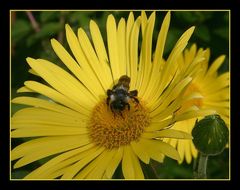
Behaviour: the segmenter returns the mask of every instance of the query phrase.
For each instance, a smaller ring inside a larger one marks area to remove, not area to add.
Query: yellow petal
[[[35,170],[33,171],[24,178],[28,179],[45,178],[46,178],[46,173],[48,176],[51,171],[55,172],[54,171],[54,168],[56,168],[56,166],[60,166],[60,162],[61,164],[70,158],[72,158],[80,153],[93,147],[95,145],[91,144],[88,144],[88,145],[63,153],[55,157]],[[60,168],[55,169],[56,172],[58,170],[62,167],[58,167]],[[79,159],[78,157],[77,159]]]
[[[126,29],[126,67],[127,75],[129,76],[131,75],[130,70],[130,55],[131,57],[130,50],[130,37],[134,23],[134,17],[133,12],[130,12],[129,15],[127,22]]]
[[[159,120],[158,122],[157,118],[153,118],[153,119],[150,125],[143,130],[148,131],[155,131],[160,130],[164,128],[168,127],[174,123],[173,119],[171,118],[163,120]]]
[[[216,114],[216,111],[212,110],[208,110],[202,109],[203,110],[198,110],[186,112],[182,114],[178,115],[175,116],[174,120],[176,121],[180,121],[193,118],[196,117],[209,115]]]
[[[138,58],[138,40],[141,21],[139,16],[138,18],[135,22],[133,26],[132,32],[131,32],[130,36],[129,49],[130,53],[129,57],[130,71],[130,79],[131,77],[130,89],[136,89],[137,76]]]
[[[78,81],[68,73],[61,68],[55,65],[48,61],[39,59],[35,60],[31,58],[27,58],[27,61],[31,67],[37,71],[41,77],[45,80],[52,86],[60,92],[77,103],[79,103],[86,108],[93,107],[96,102],[97,102],[93,95]]]
[[[152,149],[155,153],[159,152],[173,159],[178,160],[180,159],[178,152],[171,146],[170,145],[166,143],[161,141],[162,140],[153,140],[142,138],[141,137],[142,143],[143,143],[150,149]]]
[[[105,173],[108,179],[109,178],[110,180],[110,177],[111,179],[117,167],[122,159],[123,155],[123,147],[119,147],[117,150],[116,154],[113,157],[112,161],[109,163],[107,168],[106,169]]]
[[[39,76],[39,74],[35,71],[33,69],[29,69],[29,71],[28,72],[34,75]]]
[[[50,125],[56,125],[64,127],[86,127],[86,122],[88,121],[79,116],[80,117],[74,117],[64,114],[40,108],[24,108],[15,113],[12,118],[11,123],[17,127],[13,126],[13,129],[19,127],[23,128],[28,127],[32,127],[30,126],[36,124],[45,125],[43,124]]]
[[[127,54],[126,49],[126,23],[124,19],[122,18],[119,23],[118,25],[117,32],[118,49],[119,57],[119,74],[120,76],[125,75],[126,75],[126,52]]]
[[[25,86],[22,87],[17,90],[17,93],[28,92],[35,92],[29,88]]]
[[[139,96],[142,97],[148,85],[149,85],[150,75],[152,67],[152,38],[155,20],[155,12],[153,12],[150,17],[148,21],[147,26],[145,30],[143,41],[141,49],[141,54],[140,59],[138,76],[136,88],[137,88],[139,92]]]
[[[120,68],[118,49],[117,32],[116,23],[114,18],[113,15],[109,15],[107,19],[107,40],[108,44],[109,58],[112,72],[114,81],[117,81],[120,77],[119,66]]]
[[[184,142],[180,140],[178,140],[177,147],[178,152],[180,157],[180,161],[179,159],[178,162],[180,165],[183,161],[185,156],[184,153],[185,153],[184,150]]]
[[[191,141],[189,140],[181,140],[184,141],[185,151],[185,155],[186,161],[189,165],[191,163],[192,159],[191,151],[190,147]]]
[[[79,151],[79,153],[68,158],[67,159],[60,162],[56,165],[53,166],[47,170],[46,169],[42,175],[43,176],[46,178],[53,178],[51,177],[57,174],[59,170],[64,171],[62,174],[66,173],[69,168],[70,167],[74,164],[87,156],[92,152],[96,150],[96,148],[86,148],[85,147],[89,145],[84,146],[81,148],[85,148],[85,149],[85,151]]]
[[[155,51],[155,57],[154,55],[153,63],[154,65],[158,64],[162,61],[162,57],[164,49],[167,36],[170,23],[170,19],[171,15],[170,12],[168,12],[165,17],[164,19],[159,33],[158,36],[156,47],[154,53]]]
[[[62,94],[58,92],[52,88],[49,87],[40,83],[33,81],[27,81],[23,84],[25,84],[27,88],[31,89],[33,91],[41,94],[48,97],[54,101],[55,101],[72,109],[77,111],[78,112],[83,114],[88,115],[90,114],[90,110],[87,110],[80,105],[71,100]]]
[[[90,142],[87,135],[73,135],[71,136],[49,137],[44,137],[31,140],[20,145],[14,148],[11,153],[11,160],[16,160],[14,159],[22,158],[14,165],[14,169],[25,165],[45,157],[58,153],[79,147],[89,143]]]
[[[167,62],[163,68],[162,73],[160,80],[161,82],[158,87],[157,91],[152,97],[151,104],[150,102],[150,107],[152,107],[152,106],[158,98],[159,94],[161,94],[168,83],[172,77],[169,73],[175,73],[177,68],[176,64],[174,64],[177,60],[179,56],[182,52],[183,50],[186,46],[188,42],[188,41],[192,34],[194,29],[194,27],[192,27],[186,31],[180,38],[174,47],[169,56],[167,60]]]
[[[11,132],[11,136],[12,138],[29,137],[49,136],[58,136],[73,135],[88,134],[88,132],[89,132],[87,128],[80,127],[63,127],[55,126],[45,125],[41,127],[40,126],[36,127],[34,124],[30,127],[17,129]]]
[[[101,154],[104,150],[104,148],[103,147],[97,148],[98,147],[91,149],[90,150],[87,155],[88,156],[86,156],[79,161],[69,167],[68,168],[62,177],[62,179],[69,179],[74,178],[75,175],[84,167],[93,160]]]
[[[159,151],[157,147],[152,147],[152,144],[150,143],[146,143],[146,141],[144,141],[144,138],[141,138],[139,142],[139,145],[142,146],[151,159],[155,160],[161,163],[163,162],[164,158],[164,154]]]
[[[94,74],[89,67],[85,68],[79,66],[79,65],[64,48],[57,40],[53,39],[52,38],[51,43],[51,44],[54,50],[57,55],[68,68],[89,90],[97,99],[102,93],[103,95],[104,91],[104,90],[99,83]],[[82,55],[77,59],[81,63],[86,62],[86,61],[85,57],[81,54],[82,52],[78,43],[78,40],[73,31],[68,31],[71,30],[70,27],[66,27],[66,29],[67,39],[68,39],[73,52],[77,54],[76,56]]]
[[[217,74],[217,71],[221,65],[222,65],[225,58],[225,55],[221,55],[223,56],[219,56],[211,65],[207,72],[206,76],[208,76],[212,75]]]
[[[132,155],[132,163],[134,168],[135,174],[135,179],[144,179],[144,175],[141,167],[140,162],[137,156],[132,152],[131,157]]]
[[[140,143],[133,141],[131,142],[131,146],[134,152],[144,163],[149,164],[150,160],[150,158],[146,151],[145,151],[144,147],[141,146]]]
[[[31,97],[26,97],[22,96],[22,97],[13,98],[12,103],[23,104],[38,107],[44,108],[50,110],[61,113],[68,115],[74,116],[77,117],[81,117],[81,114],[78,112],[72,110],[68,108],[51,101],[48,101],[43,99]]]
[[[106,67],[102,67],[97,56],[93,47],[87,35],[82,28],[78,29],[78,39],[81,47],[89,65],[91,68],[93,73],[96,75],[99,82],[98,84],[102,84],[101,85],[105,91],[108,89],[110,84],[108,83],[110,82],[108,77],[107,75],[111,74],[106,72],[110,70],[105,71]]]
[[[102,153],[94,160],[82,171],[76,176],[76,178],[83,179],[83,178],[90,179],[102,179],[103,177],[103,175],[110,162],[110,159],[111,161],[114,154],[115,154],[115,150],[106,150]]]
[[[132,161],[132,150],[130,146],[124,146],[123,152],[122,169],[123,174],[125,179],[135,179],[135,174],[134,167]]]
[[[155,54],[153,58],[153,65],[152,72],[148,87],[147,88],[143,96],[143,99],[147,99],[148,100],[152,98],[152,95],[156,85],[159,81],[160,79],[159,72],[160,68],[163,63],[162,58],[166,39],[169,27],[170,21],[170,13],[169,11],[166,15],[162,24],[160,32],[159,31],[156,47],[154,52]]]
[[[108,61],[108,57],[104,43],[103,39],[98,26],[92,19],[90,22],[90,30],[93,42],[96,52],[98,56],[98,59],[104,61],[102,62],[107,61]]]
[[[181,93],[182,95],[184,91],[183,91],[191,81],[193,79],[190,77],[186,77],[186,78],[182,80],[182,81],[178,83],[178,85],[171,87],[171,86],[166,90],[164,94],[161,98],[162,100],[164,97],[164,101],[159,101],[153,106],[151,106],[151,109],[155,110],[152,112],[160,112],[160,110],[163,110],[167,108],[169,104],[177,98],[178,98]],[[153,103],[152,101],[151,103]],[[158,109],[155,109],[156,108]]]
[[[104,75],[106,82],[107,85],[111,85],[113,84],[113,80],[109,64],[108,56],[106,50],[103,39],[98,26],[92,19],[90,22],[90,29],[92,40],[99,60],[102,70],[100,71],[104,73],[101,75]],[[109,86],[105,86],[108,88],[109,88]]]
[[[190,145],[191,147],[191,152],[193,157],[196,158],[197,158],[198,152],[193,143],[192,141]]]
[[[147,16],[145,12],[146,11],[141,11],[141,24],[142,38],[144,37],[145,30],[147,23],[148,19],[147,21]]]
[[[176,130],[170,129],[164,129],[166,130],[157,131],[149,133],[148,131],[148,133],[146,132],[142,134],[142,137],[145,138],[158,138],[156,137],[163,138],[170,138],[187,139],[192,139],[192,138],[191,134]]]

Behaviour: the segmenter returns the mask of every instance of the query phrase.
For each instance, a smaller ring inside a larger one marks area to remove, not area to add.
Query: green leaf
[[[197,120],[192,132],[194,146],[202,153],[208,155],[215,155],[219,154],[223,151],[226,146],[228,142],[228,138],[229,132],[227,127],[225,123],[221,118],[219,115],[209,115],[211,116],[207,116],[203,119],[198,122]]]
[[[36,38],[43,38],[53,36],[55,35],[63,29],[63,27],[61,23],[57,22],[50,22],[52,23],[45,24],[43,25],[38,33],[35,34]]]
[[[17,20],[16,21],[12,27],[11,34],[11,36],[12,40],[16,43],[28,35],[32,30],[30,23],[28,21],[21,19]]]
[[[59,18],[59,13],[61,12],[55,11],[43,11],[42,13],[41,11],[40,17],[40,21],[43,23],[50,21],[55,20]]]
[[[210,39],[210,33],[208,27],[204,25],[200,25],[202,26],[199,26],[196,28],[195,35],[201,39],[202,40],[206,42],[210,42],[211,37]]]
[[[165,45],[164,52],[166,54],[170,53],[176,43],[180,37],[182,33],[182,30],[181,30],[177,28],[173,28],[172,26],[171,31],[170,29],[167,35],[167,40]]]
[[[229,32],[228,27],[221,27],[223,28],[218,28],[213,31],[213,33],[217,35],[226,40],[230,39],[229,38]]]
[[[57,22],[53,22],[51,23],[45,24],[41,27],[39,32],[32,35],[27,38],[27,46],[29,46],[29,47],[38,42],[42,40],[43,39],[49,40],[52,36],[53,37],[58,34],[58,32],[62,31],[63,29],[63,25],[61,23]]]

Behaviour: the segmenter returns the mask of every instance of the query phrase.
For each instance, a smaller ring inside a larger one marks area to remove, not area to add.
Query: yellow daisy
[[[194,43],[189,50],[187,48],[184,52],[180,57],[178,61],[180,71],[181,70],[186,70],[183,68],[195,67],[196,72],[192,74],[188,73],[193,77],[192,83],[186,88],[185,95],[187,95],[190,93],[195,92],[199,93],[202,97],[201,98],[188,101],[183,104],[183,110],[190,106],[194,105],[201,109],[211,109],[216,111],[221,117],[229,128],[229,72],[218,75],[218,71],[219,67],[223,64],[225,58],[224,54],[220,56],[209,65],[210,50],[208,48],[205,52],[205,59],[199,64],[194,63],[195,58],[204,50],[200,48],[198,51],[197,47]],[[193,140],[168,139],[164,139],[168,142],[173,146],[176,147],[180,154],[181,159],[178,163],[182,163],[185,158],[187,163],[191,163],[192,157],[196,158],[198,153],[192,141]],[[191,133],[195,123],[196,119],[202,119],[197,117],[190,119],[184,121],[178,122],[172,128],[178,130]],[[179,114],[181,111],[179,109]]]
[[[56,54],[68,69],[67,71],[47,60],[27,58],[32,73],[42,78],[47,84],[34,81],[25,81],[24,86],[17,91],[20,92],[37,93],[49,98],[49,100],[25,96],[12,99],[13,103],[29,105],[30,107],[22,109],[14,114],[11,121],[11,138],[18,138],[32,137],[29,141],[20,144],[11,151],[11,160],[18,159],[13,168],[18,168],[51,155],[51,159],[25,177],[27,179],[51,179],[55,178],[70,179],[110,179],[120,164],[125,179],[143,179],[144,177],[140,162],[149,163],[150,159],[162,162],[164,155],[179,161],[179,155],[175,148],[162,141],[163,137],[176,138],[192,138],[189,134],[168,128],[175,122],[198,116],[214,113],[209,110],[196,110],[194,106],[177,115],[174,114],[186,100],[197,98],[197,94],[192,94],[184,98],[182,96],[192,78],[185,75],[172,76],[168,74],[178,69],[173,65],[187,44],[193,32],[194,26],[187,30],[176,43],[165,64],[163,60],[163,52],[170,21],[170,12],[166,14],[157,40],[154,57],[152,57],[152,38],[155,20],[155,11],[148,19],[144,12],[135,20],[132,11],[127,20],[123,18],[117,24],[112,14],[108,16],[106,25],[107,39],[107,51],[98,26],[94,21],[90,21],[91,42],[84,30],[79,28],[76,36],[70,26],[66,24],[66,37],[73,57],[69,54],[57,40],[52,39],[51,44]],[[113,94],[109,94],[120,78],[126,75],[131,79],[127,106],[119,110]],[[138,50],[140,27],[142,32],[142,42],[140,52]],[[106,100],[110,97],[110,103]]]

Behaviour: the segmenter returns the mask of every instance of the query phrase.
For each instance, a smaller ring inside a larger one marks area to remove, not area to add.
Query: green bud
[[[221,118],[219,115],[209,115],[211,116],[207,116],[203,119],[198,122],[198,119],[196,122],[194,127],[192,131],[193,141],[194,144],[197,149],[202,153],[208,155],[215,155],[219,154],[223,151],[225,147],[228,142],[229,132],[227,127],[225,123]]]

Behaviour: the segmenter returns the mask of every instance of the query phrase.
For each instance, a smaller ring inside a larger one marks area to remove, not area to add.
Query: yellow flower
[[[15,147],[11,153],[11,160],[19,159],[14,165],[15,169],[46,157],[53,156],[50,160],[26,176],[27,179],[48,179],[59,178],[68,179],[82,179],[87,178],[91,179],[112,178],[117,167],[121,164],[124,177],[128,179],[145,178],[139,162],[149,164],[150,158],[162,163],[164,155],[177,160],[180,159],[178,152],[170,145],[162,141],[163,137],[176,138],[192,138],[189,134],[168,128],[175,122],[198,116],[214,113],[208,110],[197,111],[190,108],[178,115],[174,114],[185,101],[197,97],[192,95],[182,99],[183,93],[191,81],[191,77],[183,75],[172,77],[168,74],[177,69],[173,65],[187,44],[193,32],[194,26],[187,30],[178,41],[169,56],[166,62],[163,61],[163,52],[170,21],[170,13],[167,13],[158,36],[154,57],[152,57],[152,38],[155,20],[155,11],[148,20],[144,12],[135,20],[132,12],[126,21],[122,18],[117,25],[113,16],[109,14],[106,25],[107,33],[107,52],[98,26],[94,21],[90,22],[90,31],[92,43],[82,28],[78,29],[77,37],[68,24],[66,27],[66,36],[73,58],[58,41],[52,38],[51,43],[56,54],[67,67],[67,71],[46,60],[40,59],[27,58],[28,65],[32,68],[31,72],[41,77],[47,84],[34,81],[25,81],[24,86],[18,92],[38,93],[50,99],[50,100],[24,96],[15,98],[11,102],[32,106],[22,109],[14,114],[11,121],[11,138],[33,137],[30,140]],[[128,75],[131,79],[129,91],[138,90],[137,97],[139,103],[130,98],[129,102],[130,110],[126,108],[122,111],[110,109],[106,102],[108,89],[112,89],[122,75]],[[142,26],[142,41],[140,53],[138,52],[139,34]]]
[[[200,97],[190,101],[185,102],[182,107],[184,111],[187,107],[195,105],[200,109],[211,109],[216,111],[221,117],[229,128],[229,72],[218,75],[218,69],[223,63],[225,56],[223,55],[220,56],[213,61],[213,63],[209,64],[210,51],[209,49],[205,50],[205,59],[201,61],[197,65],[195,62],[196,58],[204,51],[201,47],[198,51],[197,47],[194,43],[189,50],[186,49],[180,57],[178,61],[180,71],[181,70],[185,70],[184,67],[195,67],[196,72],[190,75],[194,78],[191,83],[187,88],[185,95],[192,93],[199,93]],[[176,147],[180,154],[181,159],[178,163],[182,163],[185,158],[187,163],[191,163],[192,157],[196,158],[198,153],[191,140],[169,139],[165,139],[165,141]],[[202,119],[197,117],[190,119],[175,123],[173,129],[184,131],[184,132],[191,133],[195,123],[196,119]],[[179,113],[182,111],[180,109]]]

